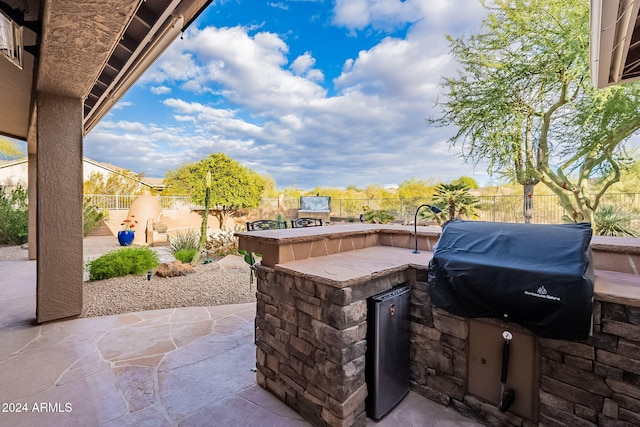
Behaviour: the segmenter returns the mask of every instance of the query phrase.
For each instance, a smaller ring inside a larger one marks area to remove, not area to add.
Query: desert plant
[[[158,266],[159,262],[157,254],[152,250],[148,248],[133,248],[129,247],[110,252],[100,257],[86,263],[86,268],[89,272],[90,280],[101,280],[133,274],[136,275],[142,275]]]
[[[176,253],[181,250],[197,250],[198,246],[199,237],[199,233],[193,229],[189,229],[189,230],[178,232],[173,236],[170,237],[170,241],[169,248],[174,257]]]
[[[364,213],[363,219],[365,222],[369,222],[383,224],[389,223],[395,219],[393,215],[386,211],[380,210],[369,210]]]
[[[179,249],[174,255],[175,258],[180,261],[184,263],[191,263],[197,251],[197,249]]]
[[[107,211],[99,209],[95,204],[91,204],[91,198],[86,198],[83,203],[83,234],[85,237],[94,229],[98,227],[101,223],[108,215]]]
[[[260,254],[253,254],[252,252],[248,252],[244,250],[238,250],[238,253],[242,256],[243,256],[244,261],[250,266],[254,266],[257,262],[256,257],[262,258]]]
[[[595,225],[595,234],[601,236],[634,237],[640,237],[640,231],[631,227],[630,224],[630,215],[612,205],[603,205],[595,213],[594,219]]]
[[[208,240],[205,246],[207,253],[219,256],[224,256],[232,254],[238,254],[238,239],[235,235],[236,232],[243,231],[242,227],[236,226],[232,229],[224,228],[217,233],[210,235]]]
[[[471,218],[477,218],[477,212],[479,205],[479,199],[470,193],[470,190],[464,182],[454,182],[447,184],[441,183],[436,186],[433,197],[434,205],[442,210],[442,213],[434,214],[428,210],[421,213],[421,217],[426,218],[435,218],[439,225],[447,221],[462,217]]]
[[[17,187],[7,195],[0,186],[0,243],[4,243],[12,245],[19,245],[27,242],[28,238],[28,199],[27,190],[21,187]]]

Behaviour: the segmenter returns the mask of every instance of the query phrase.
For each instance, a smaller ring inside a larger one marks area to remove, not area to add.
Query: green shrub
[[[380,210],[371,210],[364,213],[364,221],[369,222],[383,224],[389,223],[395,219],[393,215],[386,211]]]
[[[236,232],[243,231],[242,227],[237,226],[233,229],[222,228],[218,233],[210,235],[205,245],[208,254],[211,254],[219,256],[224,256],[232,254],[238,254],[238,238],[234,235]]]
[[[191,263],[194,257],[197,250],[195,249],[179,249],[174,255],[175,258],[180,261],[184,263]]]
[[[158,266],[159,262],[157,254],[152,250],[148,248],[132,248],[128,247],[110,252],[87,263],[87,269],[90,275],[90,280],[101,280],[133,274],[136,275],[142,275]]]
[[[181,232],[177,232],[175,235],[170,237],[170,244],[169,248],[174,257],[178,251],[185,250],[197,250],[199,242],[199,234],[195,229],[191,229]]]
[[[83,203],[83,236],[87,236],[92,230],[98,227],[101,223],[107,216],[107,211],[101,210],[95,205],[91,204],[91,198],[86,198]]]
[[[629,214],[611,205],[605,205],[596,210],[594,217],[595,227],[595,234],[601,236],[632,237],[640,237],[640,231],[629,226],[631,218]]]
[[[28,238],[28,201],[27,190],[20,187],[18,187],[8,194],[5,193],[2,187],[0,187],[0,243],[12,245],[19,245],[27,242]]]

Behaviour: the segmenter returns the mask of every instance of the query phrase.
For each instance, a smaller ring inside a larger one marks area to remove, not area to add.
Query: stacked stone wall
[[[539,356],[536,381],[539,385],[537,411],[533,419],[524,419],[509,412],[501,413],[494,403],[487,403],[467,393],[469,321],[432,306],[429,296],[426,269],[413,267],[379,276],[365,282],[339,283],[263,266],[258,269],[256,334],[257,356],[257,382],[317,426],[364,426],[367,422],[364,403],[367,395],[365,376],[367,317],[366,299],[403,283],[411,284],[411,386],[414,391],[434,401],[451,407],[490,426],[640,426],[640,308],[613,302],[596,301],[594,305],[594,334],[584,342],[537,338]]]
[[[365,366],[367,319],[366,298],[387,290],[407,280],[406,270],[342,288],[329,285],[267,267],[259,267],[258,272],[256,331],[257,361],[257,382],[295,410],[316,426],[362,426],[366,425],[365,401],[367,390],[365,379]]]
[[[640,308],[613,303],[596,301],[594,308],[594,335],[586,341],[575,342],[541,339],[542,371],[540,394],[540,423],[551,426],[571,425],[576,426],[640,426]]]
[[[426,270],[416,270],[413,284],[411,305],[412,349],[411,357],[412,389],[423,396],[442,404],[451,406],[464,414],[491,426],[605,426],[628,427],[640,425],[640,308],[607,302],[596,301],[594,305],[594,334],[586,341],[574,341],[537,339],[540,351],[539,408],[538,420],[527,420],[510,413],[501,413],[494,404],[485,403],[466,393],[467,371],[467,320],[431,306],[429,299]]]
[[[466,319],[453,315],[432,306],[428,292],[427,273],[425,269],[413,270],[411,301],[411,376],[412,390],[432,400],[444,405],[450,405],[464,413],[484,420],[484,417],[465,405],[467,370],[467,347],[468,325]]]

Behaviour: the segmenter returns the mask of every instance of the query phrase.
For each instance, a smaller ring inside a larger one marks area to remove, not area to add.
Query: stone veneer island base
[[[421,226],[418,235],[419,254],[414,254],[413,227],[353,224],[311,228],[240,233],[240,248],[262,254],[262,264],[258,269],[256,333],[257,382],[317,426],[362,426],[366,425],[365,400],[367,393],[365,366],[367,319],[366,299],[402,283],[411,285],[411,387],[415,392],[490,425],[526,426],[543,425],[557,426],[640,425],[640,275],[640,239],[594,239],[592,243],[596,273],[596,301],[594,307],[594,335],[587,340],[577,342],[534,338],[535,351],[532,416],[498,411],[496,404],[469,392],[469,342],[470,320],[452,315],[431,305],[427,289],[427,266],[439,229]],[[487,323],[527,333],[516,325],[488,319]],[[612,266],[619,266],[618,271],[603,271]]]

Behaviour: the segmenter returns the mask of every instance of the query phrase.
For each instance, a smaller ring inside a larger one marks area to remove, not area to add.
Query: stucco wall
[[[2,164],[0,164],[0,186],[11,186],[20,185],[26,188],[28,181],[28,167],[26,158]],[[113,171],[95,161],[85,158],[83,161],[83,180],[87,181],[93,173],[101,173],[105,180]]]
[[[6,186],[11,187],[19,185],[27,189],[28,177],[28,164],[26,160],[21,160],[19,161],[11,162],[6,164],[0,165],[0,186]]]
[[[170,233],[182,230],[192,229],[199,230],[201,225],[202,217],[197,213],[187,210],[163,210],[160,221],[166,223]],[[121,223],[127,218],[128,210],[109,210],[109,218],[105,223],[113,235],[117,235],[117,232],[122,229]],[[207,229],[211,230],[220,230],[218,220],[210,215],[208,221]],[[232,229],[236,223],[231,217],[225,224],[226,227]],[[138,230],[144,230],[144,224],[138,224],[135,229]]]

